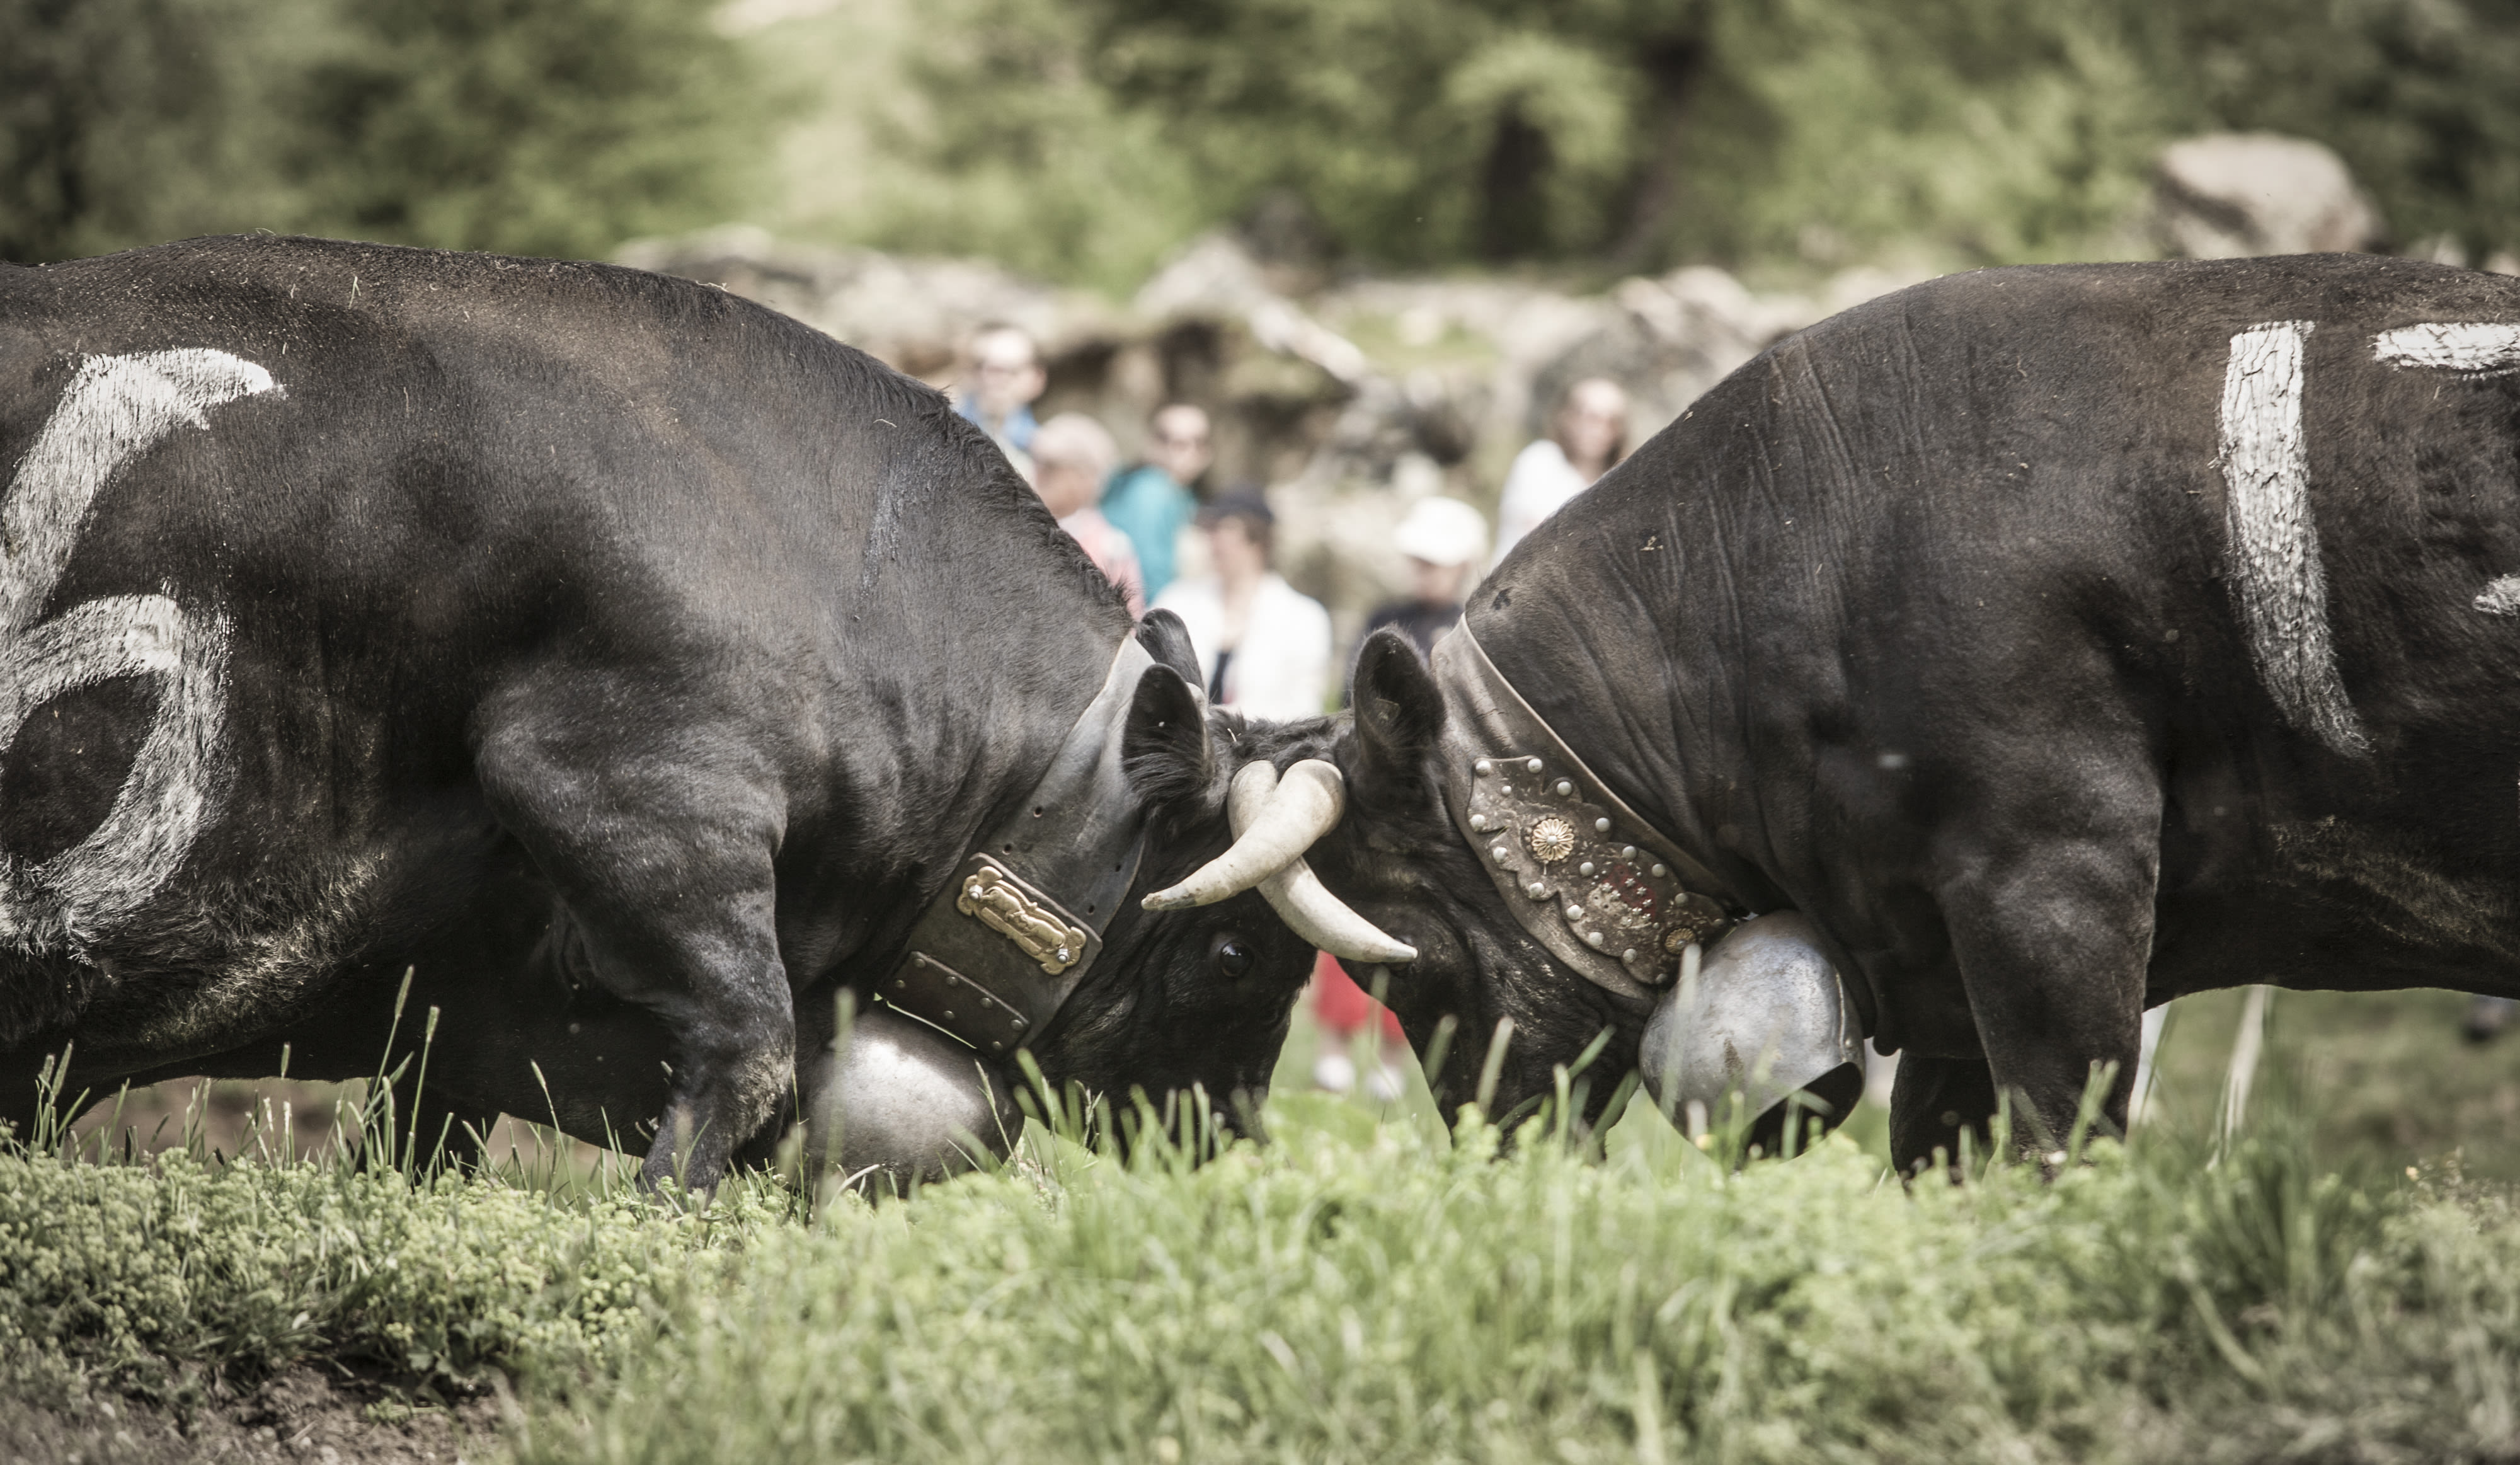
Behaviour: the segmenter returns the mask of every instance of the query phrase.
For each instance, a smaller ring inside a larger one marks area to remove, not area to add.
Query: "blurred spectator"
[[[1574,384],[1552,421],[1550,435],[1527,445],[1511,464],[1500,500],[1496,559],[1501,562],[1517,541],[1617,463],[1624,454],[1629,405],[1624,389],[1605,378],[1588,378]]]
[[[2462,1035],[2472,1043],[2488,1043],[2498,1037],[2511,1024],[2515,1009],[2520,1009],[2520,1003],[2508,998],[2479,994],[2472,996],[2461,1024]]]
[[[1099,569],[1125,592],[1132,617],[1143,616],[1146,606],[1140,564],[1129,540],[1095,505],[1117,454],[1111,435],[1098,421],[1082,413],[1065,412],[1041,425],[1031,441],[1036,490],[1066,532],[1077,540]]]
[[[1386,1103],[1399,1099],[1402,1087],[1398,1058],[1406,1038],[1394,1015],[1359,986],[1334,957],[1318,952],[1310,992],[1321,1036],[1312,1076],[1316,1088],[1346,1094],[1358,1085],[1357,1037],[1372,1027],[1374,1038],[1372,1064],[1362,1076],[1366,1096]]]
[[[1172,582],[1155,602],[1182,617],[1197,652],[1210,702],[1257,718],[1291,719],[1321,715],[1328,692],[1331,661],[1331,629],[1328,613],[1319,603],[1298,593],[1269,568],[1275,517],[1258,492],[1245,489],[1220,497],[1200,514],[1198,523],[1208,533],[1212,574]]]
[[[1101,502],[1103,514],[1134,544],[1149,597],[1157,596],[1174,578],[1178,538],[1192,522],[1196,506],[1192,487],[1212,462],[1210,420],[1202,408],[1176,402],[1160,409],[1151,417],[1148,462],[1113,480]]]
[[[1400,629],[1425,658],[1438,638],[1458,622],[1462,613],[1462,595],[1471,567],[1483,557],[1487,538],[1485,521],[1472,506],[1444,496],[1419,499],[1394,532],[1394,544],[1409,559],[1413,582],[1411,596],[1374,610],[1366,626],[1367,637],[1385,625]],[[1354,1052],[1359,1035],[1371,1026],[1375,1029],[1375,1059],[1363,1080],[1368,1096],[1387,1102],[1399,1096],[1397,1051],[1405,1039],[1395,1018],[1359,987],[1335,959],[1323,952],[1316,962],[1310,995],[1324,1039],[1312,1073],[1317,1088],[1347,1093],[1359,1081]]]
[[[1043,392],[1047,380],[1034,340],[1022,329],[1010,325],[985,326],[972,341],[972,374],[955,394],[956,412],[980,427],[1029,475],[1029,457],[1037,428],[1031,405]]]
[[[1438,496],[1419,500],[1397,527],[1393,542],[1409,562],[1412,585],[1409,597],[1387,603],[1372,612],[1364,628],[1365,637],[1385,626],[1395,627],[1408,636],[1422,658],[1430,654],[1435,641],[1461,619],[1463,594],[1472,566],[1485,556],[1487,527],[1478,511],[1460,500]]]

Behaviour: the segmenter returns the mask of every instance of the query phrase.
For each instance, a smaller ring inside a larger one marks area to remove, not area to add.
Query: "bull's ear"
[[[1367,640],[1360,653],[1354,680],[1354,701],[1358,795],[1368,799],[1386,793],[1408,797],[1424,778],[1444,724],[1445,709],[1439,688],[1412,643],[1396,629],[1384,628]]]
[[[1205,801],[1212,792],[1214,770],[1203,709],[1188,680],[1161,661],[1142,673],[1123,730],[1121,767],[1147,808],[1181,812],[1186,804]]]
[[[1186,682],[1194,687],[1200,684],[1201,671],[1193,643],[1185,624],[1176,613],[1168,609],[1158,608],[1148,612],[1140,622],[1135,634],[1140,645],[1160,664],[1171,667]]]

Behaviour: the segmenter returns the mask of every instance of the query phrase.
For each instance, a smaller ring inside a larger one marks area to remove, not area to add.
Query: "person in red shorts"
[[[1412,595],[1373,611],[1366,634],[1388,624],[1403,631],[1423,658],[1441,635],[1459,621],[1471,570],[1485,554],[1487,531],[1483,518],[1469,504],[1436,495],[1419,500],[1395,529],[1393,544],[1411,567]],[[1387,1102],[1399,1096],[1400,1080],[1396,1061],[1404,1037],[1395,1018],[1360,988],[1331,957],[1324,953],[1317,961],[1311,991],[1323,1043],[1312,1074],[1317,1087],[1344,1094],[1358,1085],[1359,1076],[1352,1053],[1357,1035],[1371,1025],[1378,1029],[1373,1066],[1362,1078],[1367,1096]]]
[[[1372,1066],[1361,1076],[1365,1096],[1383,1102],[1395,1101],[1402,1091],[1398,1059],[1405,1037],[1395,1016],[1362,989],[1331,955],[1319,952],[1309,991],[1321,1036],[1321,1046],[1312,1071],[1315,1087],[1336,1093],[1347,1093],[1361,1085],[1354,1052],[1359,1034],[1371,1029],[1375,1038]]]

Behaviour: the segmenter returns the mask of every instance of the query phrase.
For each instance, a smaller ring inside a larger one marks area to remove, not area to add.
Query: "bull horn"
[[[1418,950],[1382,932],[1331,893],[1299,856],[1293,866],[1262,882],[1256,890],[1290,930],[1309,943],[1341,959],[1375,964],[1406,963],[1417,959]]]
[[[1263,758],[1249,763],[1235,776],[1229,795],[1229,818],[1237,837],[1229,849],[1179,884],[1145,897],[1144,906],[1150,910],[1176,910],[1213,903],[1256,886],[1297,861],[1312,843],[1336,825],[1344,809],[1343,784],[1337,769],[1324,760],[1304,759],[1291,766],[1282,782],[1273,766]]]
[[[1313,945],[1342,959],[1383,964],[1415,960],[1417,950],[1380,931],[1327,890],[1304,862],[1303,851],[1337,823],[1344,807],[1343,779],[1334,766],[1321,759],[1303,759],[1291,766],[1282,781],[1271,763],[1255,761],[1237,774],[1229,795],[1229,820],[1238,837],[1227,852],[1181,884],[1146,898],[1148,909],[1179,909],[1222,899],[1244,889],[1255,889],[1290,930]]]

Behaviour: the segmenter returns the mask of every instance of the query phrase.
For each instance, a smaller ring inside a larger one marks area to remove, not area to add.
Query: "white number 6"
[[[75,847],[35,864],[0,851],[0,943],[30,953],[63,952],[79,957],[138,910],[181,864],[206,817],[222,771],[227,619],[214,612],[189,613],[168,594],[119,595],[89,600],[36,622],[69,562],[93,501],[114,473],[182,426],[205,428],[207,409],[237,398],[280,389],[263,367],[219,350],[179,349],[85,359],[22,461],[0,509],[0,758],[34,710],[65,692],[117,677],[147,676],[158,694],[153,724],[105,820]]]

